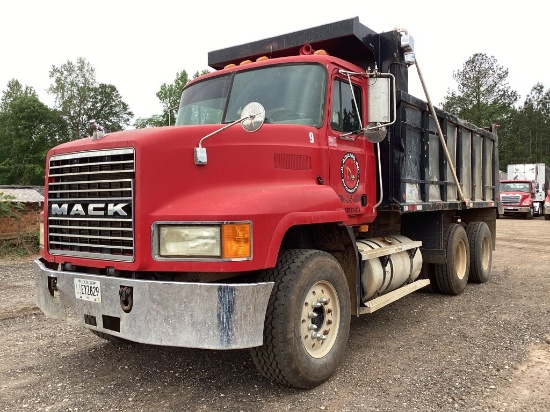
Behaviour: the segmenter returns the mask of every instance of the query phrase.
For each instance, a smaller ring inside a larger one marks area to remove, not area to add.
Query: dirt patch
[[[263,379],[254,367],[247,350],[217,351],[137,345],[118,346],[100,339],[81,327],[46,318],[35,306],[32,259],[2,260],[0,266],[0,411],[169,411],[180,410],[203,411],[292,411],[297,410],[354,411],[550,411],[550,292],[548,269],[550,265],[550,222],[538,218],[531,220],[504,218],[497,221],[497,248],[493,256],[493,273],[489,282],[481,285],[469,284],[464,294],[453,297],[420,291],[367,316],[352,319],[350,338],[344,360],[332,378],[313,390],[303,391],[281,387]]]
[[[36,306],[28,306],[18,306],[6,309],[0,309],[0,321],[13,318],[17,318],[17,317],[40,313],[40,309]]]
[[[510,385],[498,389],[488,404],[490,406],[496,410],[509,411],[522,411],[526,410],[547,411],[549,406],[550,378],[550,337],[545,344],[535,345],[530,349],[526,360],[517,367],[510,379]]]

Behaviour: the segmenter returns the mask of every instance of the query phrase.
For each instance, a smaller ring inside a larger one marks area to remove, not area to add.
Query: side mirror
[[[241,124],[244,130],[251,132],[255,132],[264,124],[265,120],[265,110],[263,106],[258,102],[251,102],[244,107],[241,113]]]
[[[378,143],[382,142],[385,138],[387,134],[387,130],[384,126],[383,128],[373,129],[368,129],[368,128],[364,130],[364,134],[367,140],[372,143]]]
[[[368,78],[368,122],[371,123],[380,125],[386,124],[390,122],[392,109],[391,105],[392,95],[392,90],[391,86],[392,82],[392,78],[386,77],[374,77],[372,78]]]
[[[369,124],[364,128],[364,134],[367,140],[372,143],[379,143],[384,140],[387,134],[387,126],[391,125],[395,120],[395,107],[393,107],[394,118],[392,122],[391,117],[392,110],[391,101],[395,101],[395,95],[392,95],[392,89],[391,87],[393,78],[387,77],[368,78],[369,95],[368,93],[368,120]]]

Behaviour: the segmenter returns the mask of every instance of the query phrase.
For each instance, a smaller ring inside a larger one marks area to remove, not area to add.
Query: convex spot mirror
[[[258,130],[264,123],[265,119],[265,110],[262,104],[258,102],[251,102],[244,107],[241,113],[242,125],[243,129],[249,132],[254,132]]]
[[[373,129],[365,129],[364,133],[365,137],[369,142],[374,143],[378,143],[382,142],[385,138],[387,133],[387,131],[385,127],[381,128]]]

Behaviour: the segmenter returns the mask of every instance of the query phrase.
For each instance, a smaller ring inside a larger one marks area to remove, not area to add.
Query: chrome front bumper
[[[156,345],[214,349],[238,349],[262,345],[265,314],[273,283],[235,284],[187,283],[140,280],[92,275],[75,272],[57,271],[46,268],[41,259],[36,259],[35,263],[35,284],[37,305],[48,317],[76,322],[87,328],[136,342]],[[75,279],[100,281],[101,302],[94,302],[76,298]],[[122,288],[132,288],[131,310],[124,310],[119,294]]]
[[[524,207],[514,206],[504,206],[504,214],[509,213],[529,213],[531,208],[528,206]]]

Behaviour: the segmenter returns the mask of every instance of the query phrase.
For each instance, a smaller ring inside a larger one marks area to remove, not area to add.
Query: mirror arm
[[[350,132],[338,135],[338,138],[346,141],[350,141],[353,142],[362,134],[363,130],[362,128],[361,130]],[[356,136],[354,137],[349,137],[354,134],[356,134]]]
[[[248,131],[256,131],[262,126],[265,118],[265,108],[259,103],[255,102],[251,102],[244,107],[241,114],[244,114],[241,118],[234,121],[208,134],[200,139],[198,146],[194,148],[194,161],[195,165],[207,165],[207,157],[206,148],[202,147],[202,144],[204,140],[229,128],[239,123],[243,124],[243,127]],[[243,123],[248,120],[253,121],[257,116],[259,119],[259,124],[257,127],[248,125],[248,127]],[[259,110],[255,113],[251,113],[252,110]]]
[[[194,161],[195,165],[204,165],[207,163],[207,159],[206,148],[202,147],[202,142],[206,139],[227,129],[249,118],[253,119],[255,115],[251,114],[253,115],[246,116],[230,123],[201,138],[198,145],[194,150]]]
[[[239,119],[232,122],[226,125],[221,128],[216,130],[200,139],[198,146],[200,148],[202,148],[202,142],[206,139],[214,135],[227,129],[232,126],[241,122],[249,118],[253,119],[255,115],[251,115]]]

